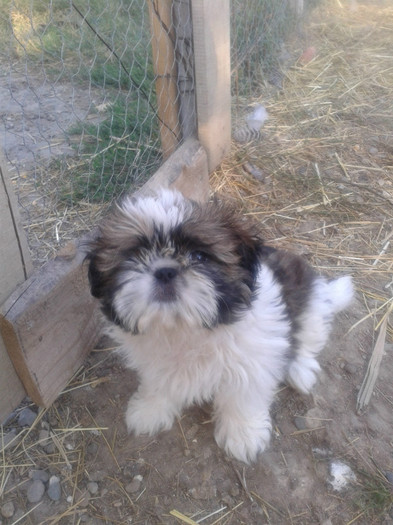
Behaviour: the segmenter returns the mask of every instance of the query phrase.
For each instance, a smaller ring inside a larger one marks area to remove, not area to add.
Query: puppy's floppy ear
[[[265,245],[261,232],[261,228],[257,223],[238,214],[233,217],[233,221],[232,230],[237,237],[237,252],[240,257],[239,265],[248,272],[253,279],[256,280],[258,274],[261,261],[269,255],[273,248]]]
[[[97,255],[92,251],[86,255],[85,261],[88,263],[88,279],[89,281],[91,294],[95,297],[99,299],[103,297],[103,277],[102,272],[98,271],[97,260]]]
[[[104,272],[99,269],[99,256],[92,249],[86,256],[85,260],[88,264],[88,277],[90,285],[91,294],[101,301],[101,309],[105,316],[115,324],[121,326],[123,326],[114,308],[113,303],[114,284],[113,275],[109,272]]]

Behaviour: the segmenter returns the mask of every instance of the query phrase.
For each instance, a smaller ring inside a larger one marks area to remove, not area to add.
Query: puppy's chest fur
[[[273,370],[278,380],[283,380],[285,373],[285,364],[289,356],[291,343],[291,324],[287,314],[287,306],[282,298],[282,287],[268,266],[262,264],[258,278],[258,294],[249,309],[245,311],[241,319],[231,324],[217,326],[212,329],[200,327],[190,327],[180,321],[171,325],[162,325],[159,318],[146,333],[134,335],[117,327],[112,328],[112,335],[121,345],[120,351],[128,366],[138,371],[143,382],[151,384],[164,384],[175,393],[178,388],[187,389],[187,399],[189,403],[207,400],[212,397],[220,385],[241,382],[245,375],[254,376],[256,372],[263,379],[264,370]]]

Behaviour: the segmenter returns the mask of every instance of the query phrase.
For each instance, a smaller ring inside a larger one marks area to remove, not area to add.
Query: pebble
[[[60,480],[56,475],[55,477],[54,475],[50,477],[48,486],[47,493],[49,497],[52,501],[59,501],[61,497],[61,489]]]
[[[321,459],[319,460],[326,459],[332,456],[332,452],[330,450],[322,448],[317,447],[313,447],[312,450],[313,456],[317,459]]]
[[[16,430],[12,430],[3,434],[2,440],[0,440],[0,451],[6,449],[9,444],[9,448],[13,448],[14,447],[19,443],[20,439],[17,435]]]
[[[4,503],[1,507],[1,513],[2,517],[6,518],[10,518],[14,515],[15,511],[15,508],[13,503],[12,501]]]
[[[36,412],[33,411],[29,408],[24,408],[19,414],[18,418],[18,422],[19,426],[24,427],[30,427],[34,422],[37,416]]]
[[[343,370],[349,375],[355,375],[358,369],[358,367],[352,363],[347,362],[347,363],[344,364]]]
[[[132,480],[125,488],[125,490],[129,493],[134,493],[139,491],[140,489],[143,478],[141,475],[136,475]]]
[[[98,484],[95,482],[89,481],[91,482],[87,483],[87,490],[88,490],[90,494],[94,495],[97,494],[98,490]]]
[[[393,472],[385,472],[385,476],[389,483],[393,485]]]
[[[52,454],[56,451],[56,447],[54,443],[49,443],[46,447],[45,445],[45,449],[44,449],[47,454]]]
[[[330,462],[329,467],[330,474],[332,478],[329,482],[332,486],[335,491],[340,491],[346,488],[349,483],[356,481],[356,476],[350,467],[344,463],[338,460]]]
[[[89,475],[90,481],[99,482],[101,481],[108,476],[108,473],[104,470],[97,470],[97,471],[92,473]]]
[[[40,480],[35,480],[30,483],[30,484],[27,491],[27,498],[30,503],[36,503],[40,501],[41,501],[45,491],[45,487],[44,483]]]
[[[296,416],[294,419],[294,423],[297,429],[300,430],[304,430],[307,428],[306,421],[305,417],[300,416]]]
[[[39,437],[38,435],[39,442],[39,446],[43,448],[44,448],[49,444],[50,434],[49,430],[43,429],[39,431]]]
[[[49,480],[50,475],[49,475],[48,471],[36,469],[38,470],[32,470],[29,475],[32,480],[39,480],[43,482],[43,483],[47,483]]]

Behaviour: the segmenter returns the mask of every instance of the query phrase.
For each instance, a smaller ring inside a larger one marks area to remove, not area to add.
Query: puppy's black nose
[[[157,280],[162,282],[163,283],[167,283],[174,279],[177,275],[177,273],[178,273],[176,269],[171,267],[164,267],[155,271],[154,275]]]

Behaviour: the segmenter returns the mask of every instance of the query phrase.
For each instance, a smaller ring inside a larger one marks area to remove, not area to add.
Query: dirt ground
[[[89,356],[85,366],[51,408],[38,413],[31,423],[20,423],[24,403],[3,427],[3,449],[0,462],[0,524],[177,524],[216,524],[393,525],[393,392],[392,325],[383,322],[393,305],[393,265],[390,243],[393,229],[393,9],[390,2],[346,2],[338,0],[315,12],[306,32],[306,44],[296,54],[314,47],[312,60],[299,60],[283,73],[283,90],[266,85],[259,103],[265,104],[270,114],[260,143],[234,145],[232,154],[212,177],[212,188],[237,201],[244,211],[263,222],[268,243],[298,251],[326,275],[353,274],[357,292],[352,306],[337,319],[332,337],[321,357],[322,374],[311,396],[302,396],[283,384],[272,409],[273,433],[270,448],[262,454],[256,464],[248,466],[227,457],[214,442],[209,406],[191,408],[171,429],[152,438],[128,436],[123,417],[128,398],[138,385],[136,375],[123,367],[107,340]],[[357,411],[357,397],[379,335],[385,350],[369,404],[361,411]],[[34,479],[42,475],[45,492],[33,502],[29,491]],[[49,496],[49,477],[60,485],[60,494]],[[259,174],[254,178],[250,166]]]

